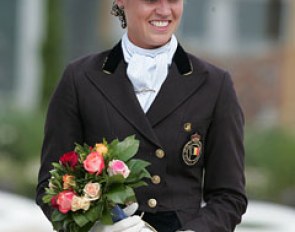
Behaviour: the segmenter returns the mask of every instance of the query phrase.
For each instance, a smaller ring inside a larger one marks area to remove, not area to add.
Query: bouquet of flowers
[[[88,232],[97,221],[104,224],[113,224],[113,209],[119,205],[124,205],[136,201],[134,188],[146,185],[143,178],[151,178],[146,168],[150,164],[145,161],[137,159],[133,159],[138,150],[139,142],[134,136],[130,136],[121,141],[116,139],[109,143],[106,140],[91,147],[86,144],[82,145],[76,144],[74,151],[69,152],[61,156],[59,163],[56,162],[52,164],[54,168],[50,171],[51,177],[49,181],[49,185],[43,198],[43,202],[54,208],[52,216],[52,223],[55,230],[63,230],[71,232]]]

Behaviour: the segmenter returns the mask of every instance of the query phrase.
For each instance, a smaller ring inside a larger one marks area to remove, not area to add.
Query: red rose
[[[60,208],[59,207],[57,203],[58,195],[56,195],[52,197],[51,200],[51,206],[56,209]]]
[[[103,155],[101,153],[97,152],[91,152],[86,158],[84,162],[83,163],[85,170],[92,174],[96,173],[98,175],[101,173],[105,166],[104,161]]]
[[[58,204],[58,208],[61,213],[65,214],[72,209],[72,201],[74,197],[76,195],[73,191],[69,191],[68,190],[61,192],[58,194],[56,203]]]
[[[60,161],[63,166],[67,166],[74,167],[77,165],[78,161],[78,154],[76,152],[72,151],[67,153],[65,153],[61,158],[60,156]]]

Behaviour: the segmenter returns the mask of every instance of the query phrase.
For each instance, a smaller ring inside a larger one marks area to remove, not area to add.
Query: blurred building
[[[282,68],[282,83],[280,91],[282,96],[281,105],[281,123],[287,127],[290,126],[294,129],[295,127],[295,106],[294,102],[295,98],[295,90],[294,92],[295,84],[295,44],[295,1],[289,1],[290,13],[290,19],[288,22],[287,27],[289,34],[287,41],[284,46],[284,59],[285,61]]]
[[[43,29],[44,21],[44,1],[34,0],[1,0],[0,5],[0,110],[3,111],[7,105],[12,106],[10,105],[26,110],[33,110],[38,104],[38,98],[40,89],[40,85],[42,81],[42,61],[40,58],[40,44],[42,43],[44,28]]]
[[[287,25],[292,22],[291,16],[292,10],[290,7],[295,1],[281,0],[187,0],[187,6],[188,13],[184,17],[183,24],[180,32],[183,36],[186,46],[194,50],[196,55],[207,58],[208,60],[218,64],[231,72],[248,123],[268,127],[282,123],[282,113],[288,118],[290,113],[288,109],[292,106],[284,103],[287,99],[283,96],[285,79],[284,66],[286,62],[284,50],[292,40],[289,40],[290,36],[290,26]],[[287,119],[284,123],[291,123]],[[293,98],[289,94],[287,98]]]
[[[240,100],[245,112],[247,121],[261,125],[272,126],[282,122],[286,125],[294,125],[295,117],[293,100],[295,100],[293,92],[294,81],[292,77],[295,72],[293,66],[295,49],[294,14],[294,1],[290,0],[185,0],[185,12],[182,23],[178,32],[178,36],[183,46],[197,55],[217,64],[230,71],[233,77]],[[42,76],[40,48],[45,37],[50,35],[46,35],[46,0],[2,0],[0,10],[0,108],[3,101],[25,109],[35,109],[38,105],[42,80]],[[62,23],[63,48],[60,54],[63,58],[64,64],[77,57],[93,52],[108,48],[119,39],[123,31],[116,19],[109,14],[112,2],[108,0],[65,0],[59,1],[62,17]]]

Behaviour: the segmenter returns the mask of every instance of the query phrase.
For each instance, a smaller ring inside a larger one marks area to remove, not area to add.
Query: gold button
[[[185,123],[184,126],[184,130],[187,132],[191,132],[192,130],[192,124],[190,123]]]
[[[151,208],[155,208],[157,206],[157,202],[156,199],[149,199],[148,202],[148,206]]]
[[[157,157],[161,159],[164,158],[165,154],[165,152],[161,149],[157,149],[155,153]]]
[[[153,176],[152,176],[151,180],[153,184],[160,184],[161,183],[161,179],[160,176],[156,175],[155,175]]]

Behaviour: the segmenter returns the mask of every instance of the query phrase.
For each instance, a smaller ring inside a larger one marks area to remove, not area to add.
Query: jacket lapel
[[[162,86],[161,89],[152,105],[147,113],[147,116],[150,122],[152,127],[159,123],[171,114],[175,110],[194,93],[199,89],[206,79],[207,73],[203,66],[198,63],[192,64],[187,54],[179,44],[173,60],[173,62],[170,68],[168,76]]]
[[[201,74],[197,75],[192,75],[184,76],[180,74],[177,70],[176,65],[172,65],[170,69],[169,74],[161,89],[151,107],[147,113],[147,116],[153,128],[155,126],[167,117],[188,99],[193,93],[197,91],[200,86],[205,82],[206,73]]]
[[[113,106],[113,107],[117,109],[119,113],[143,135],[147,139],[152,143],[159,147],[162,147],[151,127],[149,122],[138,101],[135,94],[131,83],[126,75],[126,64],[123,62],[118,62],[117,66],[113,73],[102,72],[101,70],[92,70],[87,72],[87,77],[97,88]]]

